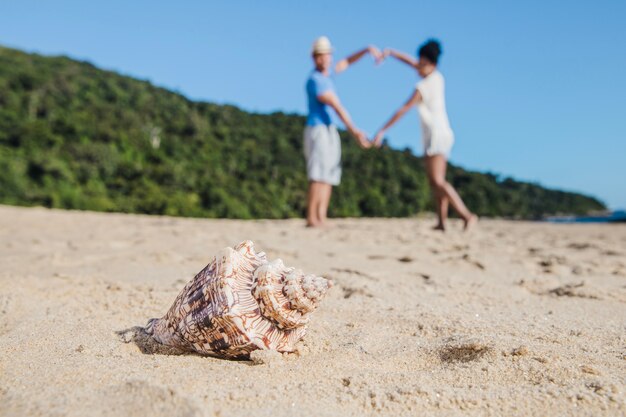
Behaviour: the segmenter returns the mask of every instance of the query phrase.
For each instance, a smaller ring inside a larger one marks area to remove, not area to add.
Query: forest
[[[287,218],[304,216],[307,182],[302,147],[303,115],[282,113],[262,114],[246,112],[234,106],[192,101],[177,93],[155,86],[149,82],[125,76],[65,57],[48,57],[0,47],[0,200],[1,204],[87,210],[218,218]],[[335,191],[329,214],[333,217],[405,217],[432,210],[433,204],[422,160],[407,150],[398,150],[385,146],[379,150],[361,150],[343,131],[343,181]],[[481,216],[532,219],[558,214],[582,214],[605,209],[602,202],[590,196],[556,190],[490,173],[472,172],[450,164],[448,176],[469,207]]]

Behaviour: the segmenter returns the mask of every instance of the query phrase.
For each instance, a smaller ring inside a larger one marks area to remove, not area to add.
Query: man
[[[328,37],[322,36],[313,42],[312,57],[315,67],[308,79],[306,85],[306,90],[308,98],[308,114],[304,136],[304,151],[306,159],[309,184],[307,200],[307,227],[323,227],[327,219],[327,213],[333,186],[339,185],[341,178],[341,145],[336,126],[338,117],[360,146],[364,148],[371,146],[365,134],[354,125],[348,113],[342,105],[335,90],[331,70],[333,49]],[[351,65],[369,53],[378,61],[383,57],[381,53],[375,46],[369,46],[339,61],[333,70],[337,74],[344,71]]]

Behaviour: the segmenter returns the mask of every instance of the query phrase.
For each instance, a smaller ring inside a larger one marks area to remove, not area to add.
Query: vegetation
[[[142,81],[99,69],[90,64],[63,57],[45,57],[0,47],[0,203],[17,205],[42,205],[48,207],[205,217],[260,218],[298,217],[303,215],[307,183],[302,148],[303,116],[280,113],[251,114],[234,107],[191,101],[180,95]],[[421,159],[408,152],[389,149],[361,151],[351,140],[343,140],[344,179],[334,196],[330,215],[335,216],[409,216],[433,207]],[[582,195],[545,189],[540,186],[450,167],[450,178],[470,207],[481,215],[532,218],[558,213],[578,214],[605,208],[598,200]]]

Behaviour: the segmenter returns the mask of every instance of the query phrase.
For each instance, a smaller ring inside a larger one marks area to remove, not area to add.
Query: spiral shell
[[[263,252],[255,253],[252,241],[244,241],[234,248],[225,248],[201,271],[186,285],[164,317],[149,320],[146,331],[159,343],[185,350],[210,355],[230,358],[245,357],[252,351],[258,349],[292,352],[296,344],[305,335],[310,316],[333,283],[316,275],[305,275],[302,271],[285,266],[280,258],[270,263]]]

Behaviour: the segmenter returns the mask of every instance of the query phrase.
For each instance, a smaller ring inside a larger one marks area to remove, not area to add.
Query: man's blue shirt
[[[335,92],[335,86],[330,76],[326,76],[318,71],[314,70],[308,79],[306,85],[306,89],[308,100],[308,109],[307,126],[326,125],[337,124],[336,115],[334,111],[330,106],[319,101],[317,97],[322,94],[329,91]]]

